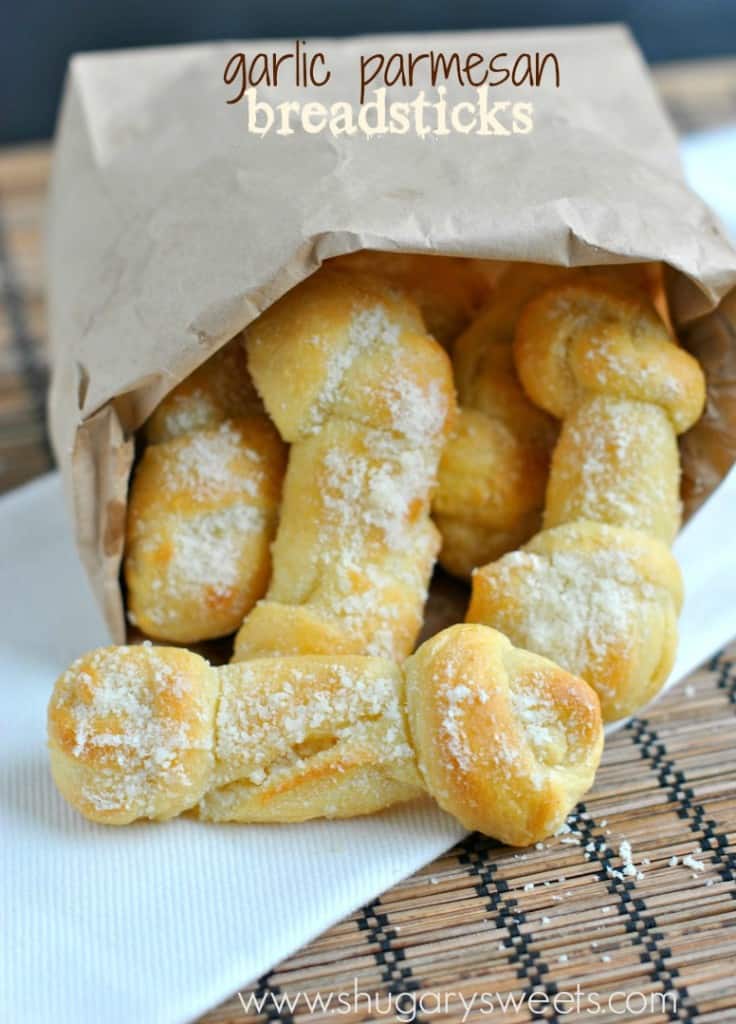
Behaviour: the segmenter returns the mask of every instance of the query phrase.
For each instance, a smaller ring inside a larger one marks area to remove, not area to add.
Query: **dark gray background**
[[[287,38],[372,32],[442,30],[620,21],[628,22],[650,62],[736,53],[736,0],[525,0],[361,0],[211,0],[126,0],[2,0],[3,11],[0,17],[0,144],[46,138],[52,133],[65,68],[69,55],[77,51],[230,38]]]

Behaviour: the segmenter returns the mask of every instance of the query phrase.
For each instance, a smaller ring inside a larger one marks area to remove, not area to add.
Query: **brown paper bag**
[[[533,104],[533,130],[524,134],[356,135],[250,133],[243,104],[227,104],[234,91],[222,82],[227,61],[234,52],[291,51],[291,44],[247,42],[76,56],[69,70],[56,144],[49,212],[48,274],[53,370],[50,404],[51,430],[65,485],[79,550],[115,641],[124,640],[125,624],[119,579],[129,474],[134,454],[133,435],[164,394],[269,305],[331,256],[365,247],[573,265],[662,259],[670,266],[669,288],[675,319],[706,366],[710,385],[709,412],[684,443],[690,508],[710,495],[736,457],[735,338],[736,300],[711,313],[736,281],[736,257],[714,217],[682,182],[675,139],[636,48],[623,27],[367,38],[309,43],[311,51],[323,51],[332,76],[327,86],[306,91],[287,78],[275,88],[258,87],[259,97],[273,104],[289,101],[357,102],[359,57],[378,52],[555,54],[560,80],[548,74],[539,86],[494,86],[492,100]],[[427,79],[390,88],[389,99],[436,93]],[[473,100],[474,90],[453,80],[445,83],[448,103]]]

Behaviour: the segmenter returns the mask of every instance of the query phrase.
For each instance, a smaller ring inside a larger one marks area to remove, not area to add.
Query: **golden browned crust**
[[[429,333],[447,348],[471,320],[491,290],[491,279],[487,270],[479,261],[441,255],[392,253],[368,250],[361,251],[333,258],[328,262],[328,266],[375,276],[386,280],[402,289],[419,307]]]
[[[513,359],[513,338],[520,315],[526,305],[548,287],[578,283],[613,287],[622,293],[660,301],[663,297],[661,266],[642,264],[571,269],[538,264],[514,263],[498,276],[491,298],[467,329],[456,339],[452,351],[460,409],[457,429],[448,441],[441,465],[439,481],[433,504],[433,515],[442,535],[441,564],[453,574],[467,578],[472,569],[521,545],[540,527],[551,454],[557,435],[557,427],[551,417],[528,398],[519,381]],[[460,467],[466,482],[462,487],[457,486]]]
[[[382,386],[374,397],[363,387],[347,396],[344,388],[351,386],[353,370],[360,369],[363,359],[370,356],[369,367],[383,363],[382,370],[393,369],[393,354],[403,355],[407,334],[423,337],[424,326],[419,308],[406,296],[377,279],[323,268],[295,287],[265,311],[244,333],[249,370],[268,412],[285,441],[294,442],[317,432],[332,417],[372,419],[372,401],[397,399],[394,375],[382,377]],[[441,349],[435,354],[431,345],[420,341],[431,361],[424,378],[433,376],[432,366],[447,360]],[[359,408],[354,410],[351,403],[357,396]]]
[[[535,403],[560,419],[569,415],[585,394],[601,394],[659,405],[667,413],[677,433],[687,430],[701,415],[705,397],[704,377],[696,360],[676,344],[653,306],[643,298],[597,283],[554,286],[526,305],[518,323],[514,345],[516,363],[523,386]]]
[[[213,733],[218,687],[215,671],[199,656],[184,650],[142,646],[99,649],[77,660],[56,682],[48,710],[48,740],[52,775],[64,798],[83,815],[100,823],[122,825],[140,818],[164,819],[180,814],[198,803],[210,783],[214,766]]]
[[[416,797],[423,792],[403,713],[403,678],[399,667],[383,658],[322,656],[316,657],[263,658],[228,666],[220,670],[221,693],[216,726],[216,764],[213,784],[198,807],[199,817],[215,821],[301,821],[317,817],[343,817],[370,813],[394,803]]]
[[[438,484],[433,500],[433,516],[442,536],[440,562],[447,571],[461,578],[469,578],[473,568],[498,557],[526,541],[540,527],[548,465],[548,452],[541,446],[525,443],[516,430],[501,419],[492,418],[475,409],[460,408],[455,429],[444,448],[439,468]]]
[[[446,570],[461,578],[469,578],[473,568],[497,557],[525,542],[540,526],[551,449],[557,432],[553,420],[527,398],[518,380],[512,354],[513,331],[522,305],[545,285],[567,273],[561,268],[530,264],[513,264],[499,275],[493,294],[469,326],[453,341],[452,356],[460,409],[455,430],[449,437],[440,466],[438,485],[433,502],[433,516],[442,536],[440,562]]]
[[[518,845],[553,832],[592,782],[602,745],[602,722],[629,714],[653,697],[672,667],[682,589],[678,568],[667,547],[679,524],[677,431],[686,429],[703,406],[702,374],[650,305],[654,279],[644,270],[576,271],[519,265],[499,276],[496,297],[456,341],[455,362],[465,408],[456,416],[449,358],[427,332],[423,313],[451,323],[470,291],[467,265],[441,303],[430,304],[433,278],[411,259],[393,273],[356,257],[323,269],[282,298],[231,344],[171,393],[153,416],[131,490],[125,568],[131,618],[148,634],[184,643],[227,633],[242,620],[232,666],[216,671],[195,655],[150,647],[105,649],[81,659],[58,681],[48,714],[52,770],[64,795],[92,820],[125,823],[139,817],[164,818],[195,807],[202,818],[220,821],[292,821],[367,813],[419,794],[423,785],[461,822]],[[443,563],[460,576],[487,559],[499,559],[475,572],[468,624],[439,633],[399,668],[415,642],[440,537],[428,514],[440,462],[433,511],[443,534]],[[269,547],[281,494],[284,448],[261,403],[291,447],[271,576]],[[564,419],[547,483],[550,452],[558,428],[552,417]],[[242,362],[245,348],[259,397]]]
[[[528,845],[556,831],[593,781],[604,743],[599,703],[590,686],[545,659],[513,647],[506,637],[482,626],[462,625],[449,628],[425,643],[405,664],[408,715],[423,782],[442,807],[466,825],[513,845]]]
[[[673,665],[676,648],[676,622],[682,602],[682,580],[676,561],[664,543],[635,530],[581,521],[552,528],[537,535],[526,546],[475,572],[467,621],[489,624],[505,633],[514,644],[544,655],[590,683],[600,698],[604,719],[609,722],[634,713],[657,693]]]
[[[292,442],[277,536],[273,548],[273,576],[264,602],[246,619],[236,639],[236,661],[274,651],[295,654],[328,649],[401,658],[411,651],[421,626],[426,591],[439,544],[437,533],[429,518],[430,495],[453,410],[454,395],[449,361],[441,347],[423,331],[420,313],[406,297],[373,278],[323,269],[288,293],[250,327],[245,335],[251,373],[267,408],[283,437]],[[306,608],[313,631],[288,630],[294,619],[287,606]]]
[[[183,435],[220,426],[223,420],[263,415],[263,406],[248,373],[242,342],[242,335],[238,335],[207,360],[180,383],[162,400],[144,425],[142,433],[147,444],[162,443]]]
[[[586,685],[542,659],[512,648],[507,639],[483,626],[455,626],[425,643],[403,669],[389,660],[360,656],[311,656],[255,659],[215,670],[194,653],[150,646],[100,649],[78,660],[57,682],[49,706],[49,744],[53,775],[64,797],[85,816],[100,823],[125,824],[140,818],[164,819],[189,810],[210,821],[279,822],[365,814],[420,795],[426,788],[465,824],[517,845],[537,840],[554,830],[589,786],[600,754],[602,736],[598,701]]]
[[[679,570],[667,547],[680,523],[678,432],[687,429],[702,412],[705,380],[697,362],[678,346],[644,292],[623,288],[619,281],[588,278],[549,287],[525,306],[517,323],[514,352],[522,383],[532,399],[564,423],[554,452],[545,503],[544,529],[521,550],[476,572],[468,618],[505,630],[514,642],[552,658],[567,669],[583,676],[597,690],[606,721],[635,713],[659,691],[675,660],[677,617],[682,600]]]
[[[565,420],[553,456],[546,496],[544,524],[547,528],[582,519],[638,529],[670,544],[679,529],[681,518],[679,453],[675,434],[667,415],[661,407],[649,403],[600,395],[592,395],[583,399]]]
[[[368,813],[423,793],[408,735],[403,707],[403,676],[398,666],[382,659],[362,657],[311,657],[262,659],[214,670],[201,657],[180,649],[141,647],[102,648],[76,661],[58,680],[49,704],[48,729],[52,774],[63,796],[85,817],[104,824],[126,824],[140,818],[165,819],[196,807],[199,817],[214,821],[300,821],[316,817],[341,817]]]
[[[286,453],[276,431],[264,415],[225,421],[216,427],[191,433],[147,447],[135,471],[128,504],[124,569],[128,592],[128,619],[150,637],[180,643],[190,643],[232,633],[267,588],[270,571],[270,544],[275,532]]]
[[[275,533],[281,485],[286,463],[285,447],[270,422],[248,373],[241,335],[236,337],[169,393],[146,422],[141,435],[148,444],[135,468],[128,503],[124,568],[129,622],[151,638],[178,643],[193,643],[231,634],[265,591],[270,573],[270,544]]]

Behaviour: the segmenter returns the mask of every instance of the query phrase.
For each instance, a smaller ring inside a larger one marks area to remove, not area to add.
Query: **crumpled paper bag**
[[[687,508],[695,508],[712,492],[736,457],[734,302],[712,311],[736,280],[736,256],[711,212],[685,187],[673,137],[638,52],[623,27],[370,38],[312,42],[325,53],[333,76],[317,97],[322,103],[354,98],[359,55],[377,50],[537,51],[557,54],[561,86],[499,88],[493,97],[534,103],[534,130],[527,135],[355,136],[249,134],[242,105],[228,105],[222,70],[232,52],[289,49],[286,43],[221,44],[77,56],[70,67],[57,137],[49,213],[48,273],[53,370],[50,404],[51,429],[82,560],[115,641],[124,640],[125,623],[119,576],[134,433],[165,393],[275,300],[331,256],[365,247],[559,263],[569,265],[662,259],[671,269],[668,284],[674,316],[686,340],[703,360],[711,387],[707,414],[684,442]],[[274,103],[311,98],[287,83],[273,89],[259,87],[259,96]],[[447,101],[468,99],[468,90],[448,83]]]

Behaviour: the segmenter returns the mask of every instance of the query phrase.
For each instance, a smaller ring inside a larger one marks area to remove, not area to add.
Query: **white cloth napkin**
[[[45,748],[45,708],[54,678],[76,655],[106,641],[105,630],[90,595],[70,539],[58,478],[53,474],[0,500],[0,1020],[47,1023],[166,1024],[191,1020],[248,983],[335,921],[450,847],[464,832],[428,802],[400,807],[369,819],[295,826],[212,826],[188,820],[115,830],[86,823],[65,805],[50,781]],[[687,598],[681,621],[680,647],[671,685],[736,635],[736,550],[732,529],[736,518],[736,472],[678,537],[676,551],[684,572]],[[703,188],[713,177],[714,157],[701,161],[691,145],[685,157],[695,185]],[[734,209],[710,183],[723,220],[736,223]],[[715,158],[715,164],[732,180],[733,170]]]

